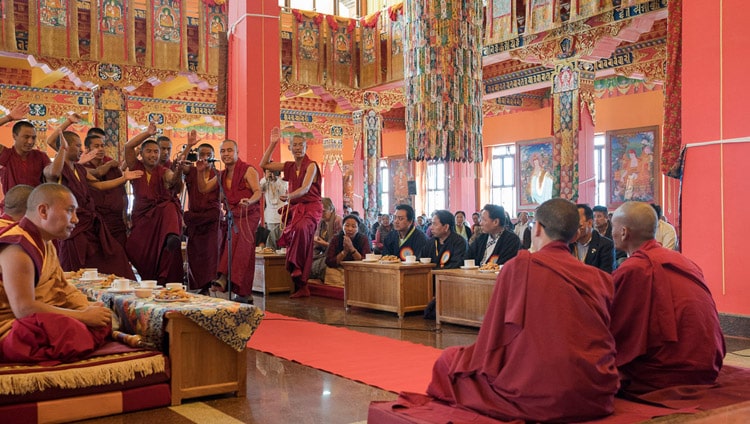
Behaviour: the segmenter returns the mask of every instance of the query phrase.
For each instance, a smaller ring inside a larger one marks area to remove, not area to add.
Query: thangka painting
[[[125,13],[123,4],[123,0],[103,0],[100,7],[100,28],[102,32],[109,34],[123,36],[125,35]]]
[[[353,161],[346,161],[343,165],[342,171],[343,181],[343,201],[344,207],[350,207],[354,208],[354,165]]]
[[[615,207],[624,202],[632,201],[655,202],[659,197],[660,178],[655,165],[660,162],[658,158],[659,146],[659,126],[610,131],[606,133],[609,164],[608,170],[609,188],[608,207]]]
[[[519,193],[519,210],[532,209],[547,200],[553,198],[555,181],[559,180],[559,164],[555,163],[553,155],[553,138],[540,139],[517,142],[516,157],[517,176],[518,180],[516,185]]]
[[[179,2],[172,0],[161,0],[153,2],[154,30],[154,39],[156,40],[175,43],[180,41],[181,13]]]
[[[67,0],[39,0],[39,20],[41,24],[54,27],[62,27],[66,26],[67,20],[66,10],[67,4]]]
[[[413,205],[412,198],[409,194],[408,186],[408,182],[414,179],[411,163],[403,155],[402,157],[390,158],[388,159],[389,174],[391,178],[390,184],[388,188],[390,192],[389,199],[389,212],[392,213],[396,205],[402,204]],[[382,185],[386,186],[385,180]]]

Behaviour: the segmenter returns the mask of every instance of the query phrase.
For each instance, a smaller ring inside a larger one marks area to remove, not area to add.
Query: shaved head
[[[38,207],[43,204],[50,205],[59,200],[65,199],[73,194],[71,192],[66,186],[55,183],[46,183],[35,187],[28,197],[27,204],[27,215],[29,216],[36,215]]]
[[[624,250],[630,252],[637,250],[642,244],[650,240],[654,239],[658,223],[658,219],[655,211],[650,204],[642,202],[626,202],[616,209],[612,217],[613,233],[613,238],[618,249]]]
[[[5,206],[4,210],[6,214],[13,218],[14,221],[18,221],[25,215],[27,207],[27,203],[30,193],[35,189],[31,186],[23,184],[20,184],[13,187],[6,193],[4,201]]]

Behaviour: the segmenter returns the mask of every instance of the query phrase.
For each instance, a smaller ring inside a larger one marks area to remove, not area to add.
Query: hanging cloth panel
[[[531,0],[530,7],[530,33],[537,33],[542,32],[552,28],[554,21],[554,12],[557,1],[555,0]]]
[[[482,124],[483,120],[482,101],[483,90],[481,57],[483,8],[481,0],[464,1],[454,0],[408,2],[405,6],[405,81],[407,156],[410,160],[433,160],[481,162],[483,157],[482,146]]]
[[[351,88],[355,87],[354,57],[355,53],[355,38],[356,20],[352,19],[330,16],[326,16],[330,34],[327,51],[332,53],[328,55],[328,76],[327,85],[335,87]]]
[[[681,169],[680,151],[682,143],[681,133],[681,113],[682,105],[681,101],[682,63],[681,57],[682,33],[682,0],[670,0],[668,4],[667,41],[666,78],[664,86],[664,121],[663,138],[661,154],[661,172],[674,178],[681,178]]]
[[[0,19],[0,30],[2,31],[0,34],[0,49],[10,52],[15,52],[18,50],[16,42],[15,29],[15,17],[13,11],[13,0],[0,0],[0,15],[3,19]]]
[[[313,12],[307,12],[294,9],[292,11],[295,18],[293,33],[293,52],[292,56],[294,73],[298,83],[312,85],[322,85],[325,64],[323,48],[324,44],[324,28],[325,22],[323,15]]]
[[[360,65],[359,88],[367,88],[375,86],[382,82],[381,75],[381,67],[380,30],[379,26],[380,20],[380,12],[379,12],[360,19],[360,38],[361,42],[360,53]]]
[[[150,67],[178,71],[187,71],[187,41],[183,34],[187,34],[187,19],[185,15],[186,8],[183,0],[149,0],[147,4],[147,27],[149,36],[147,40],[147,61]]]
[[[491,44],[498,43],[513,37],[515,34],[514,16],[513,9],[515,4],[515,0],[493,0],[487,4],[488,10],[486,14],[487,23],[486,24],[487,29],[486,36],[486,44]]]
[[[91,53],[93,58],[98,61],[119,64],[135,64],[134,9],[124,0],[97,0],[91,2],[92,14],[97,19],[92,19]]]
[[[30,24],[29,39],[29,53],[41,56],[79,58],[78,39],[78,27],[77,4],[76,0],[29,0],[29,20]]]
[[[223,6],[201,3],[200,16],[199,36],[201,40],[199,44],[199,56],[202,60],[199,61],[199,72],[214,75],[219,75],[220,49],[220,37],[226,37],[227,25],[227,16],[224,11]]]
[[[389,17],[387,21],[388,25],[387,50],[387,71],[386,82],[398,81],[403,80],[404,72],[404,46],[403,41],[405,36],[404,31],[403,2],[393,6],[388,9]]]

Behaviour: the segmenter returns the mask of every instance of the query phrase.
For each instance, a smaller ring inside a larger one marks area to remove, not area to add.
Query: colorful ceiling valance
[[[355,85],[355,72],[352,72],[353,68],[356,48],[356,39],[355,35],[356,24],[357,20],[328,15],[326,18],[328,24],[330,35],[328,38],[328,74],[327,85],[337,87],[351,87]]]
[[[380,11],[360,19],[360,38],[361,42],[360,49],[360,61],[359,88],[368,88],[382,83],[381,70],[380,27],[379,29]]]
[[[187,21],[185,0],[147,0],[146,18],[149,37],[147,39],[147,58],[146,62],[150,67],[164,69],[187,70],[187,41],[185,36],[187,32]]]
[[[74,58],[79,57],[78,20],[77,13],[78,9],[76,0],[29,0],[29,18],[30,22],[29,41],[29,52],[38,55],[58,55],[63,54],[67,57]]]
[[[203,57],[199,64],[199,72],[206,72],[212,74],[218,74],[219,70],[220,44],[220,37],[226,37],[227,25],[227,16],[224,10],[226,5],[210,5],[204,2],[203,6],[200,10],[200,30],[199,57]]]

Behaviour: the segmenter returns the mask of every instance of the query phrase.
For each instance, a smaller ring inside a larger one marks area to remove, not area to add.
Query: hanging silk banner
[[[551,29],[554,23],[554,12],[556,3],[556,0],[531,0],[530,7],[530,33],[539,33]]]
[[[0,0],[0,16],[3,16],[0,20],[0,29],[3,33],[0,33],[0,49],[10,52],[14,52],[18,50],[16,43],[15,32],[15,22],[13,10],[13,0]]]
[[[148,30],[147,47],[148,56],[147,61],[150,67],[178,71],[187,70],[187,40],[181,35],[187,33],[187,20],[184,13],[184,0],[149,0],[146,17]]]
[[[422,2],[406,2],[405,7],[405,80],[407,156],[410,160],[429,160],[481,162],[483,157],[482,146],[482,125],[483,121],[482,100],[483,91],[481,54],[483,9],[481,0],[431,0]]]
[[[578,135],[580,126],[579,87],[579,73],[575,68],[575,62],[567,61],[556,65],[556,69],[553,78],[553,128],[555,140],[553,147],[553,153],[554,161],[560,164],[560,180],[555,182],[552,193],[553,197],[557,196],[571,200],[577,199],[578,193]]]
[[[360,64],[359,87],[364,88],[372,87],[381,83],[381,63],[379,18],[381,13],[379,12],[360,19],[360,38],[361,42],[360,53]]]
[[[486,44],[491,44],[500,42],[510,38],[514,35],[513,8],[515,0],[493,0],[487,4],[488,10],[486,14],[486,25],[487,29],[486,36]]]
[[[220,39],[227,30],[227,16],[224,10],[224,6],[202,3],[203,7],[200,8],[200,17],[199,36],[201,41],[199,44],[199,56],[203,59],[199,64],[199,72],[215,75],[219,74],[219,63]]]
[[[403,79],[404,65],[404,58],[403,45],[404,31],[403,2],[388,8],[389,17],[388,21],[387,54],[387,71],[386,82],[399,81]]]
[[[332,52],[328,56],[328,73],[327,86],[353,88],[355,87],[355,72],[353,72],[353,60],[355,52],[355,44],[354,33],[356,26],[356,20],[353,19],[331,16],[326,17],[330,32],[330,37],[328,41],[328,52]]]
[[[29,53],[44,56],[75,58],[79,58],[77,0],[29,0],[29,19],[30,23],[29,34]]]
[[[604,6],[605,0],[577,0],[578,4],[577,5],[577,15],[583,17],[588,17],[593,16],[604,10]],[[611,6],[611,0],[606,2]]]
[[[359,146],[362,141],[363,133],[362,121],[364,113],[363,110],[352,111],[353,135],[353,152],[357,153],[356,152]],[[361,156],[359,159],[363,159]]]
[[[324,39],[324,22],[323,15],[313,12],[308,12],[292,9],[295,19],[293,31],[293,51],[292,55],[293,67],[297,82],[301,84],[318,85],[322,85],[325,64],[323,51]]]
[[[379,198],[379,194],[381,190],[379,177],[379,161],[381,157],[382,139],[382,116],[373,110],[368,110],[363,119],[365,148],[364,169],[365,174],[364,185],[364,196],[363,205],[365,218],[370,222],[375,222],[380,211]]]
[[[682,0],[670,0],[668,7],[669,18],[667,24],[667,39],[666,80],[664,86],[664,111],[663,140],[661,154],[661,172],[673,178],[681,178],[682,172],[680,151],[682,144],[681,120],[682,100],[681,96],[682,56]]]
[[[331,171],[337,164],[343,173],[343,141],[340,139],[329,138],[323,140],[324,157],[322,168],[326,168],[326,163]]]
[[[97,0],[91,2],[92,14],[96,19],[92,21],[91,52],[93,58],[99,61],[120,64],[135,64],[134,9],[124,0]]]

